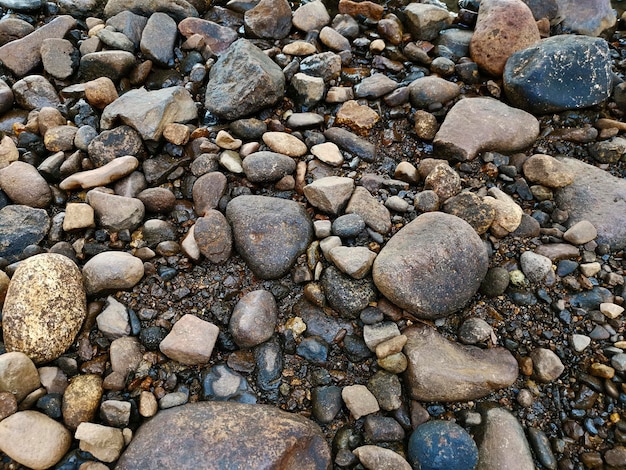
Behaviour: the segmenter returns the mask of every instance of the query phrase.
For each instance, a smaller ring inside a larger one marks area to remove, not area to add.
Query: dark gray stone
[[[102,132],[89,143],[88,150],[89,158],[96,167],[100,167],[118,157],[127,155],[140,156],[143,154],[144,150],[143,142],[138,132],[128,126],[123,125],[113,129]]]
[[[27,206],[19,205],[8,205],[0,210],[0,257],[7,259],[10,263],[18,261],[25,248],[30,245],[36,245],[46,236],[50,227],[50,219],[45,210],[32,208]]]
[[[294,159],[288,156],[279,153],[268,151],[260,151],[248,155],[243,161],[242,166],[247,179],[254,183],[268,183],[278,181],[283,177],[291,174],[295,171],[296,163]]]
[[[478,449],[472,438],[467,431],[457,424],[446,420],[433,420],[418,426],[411,435],[408,446],[408,460],[412,467],[424,470],[438,470],[442,469],[453,470],[463,470],[475,468],[478,458]]]
[[[324,132],[324,137],[338,146],[342,149],[355,155],[367,162],[373,162],[376,158],[376,149],[375,145],[360,137],[342,128],[336,127],[331,127]]]
[[[336,267],[332,266],[325,269],[321,278],[321,283],[326,297],[331,307],[341,315],[346,318],[356,318],[362,309],[367,307],[369,303],[376,300],[376,294],[373,282],[368,278],[358,280],[343,274]]]

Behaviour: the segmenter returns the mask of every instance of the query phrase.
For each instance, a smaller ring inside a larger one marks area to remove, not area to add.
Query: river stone
[[[183,0],[108,0],[104,9],[104,17],[109,18],[127,10],[139,15],[145,16],[149,16],[156,11],[162,12],[166,13],[176,20],[180,21],[187,17],[199,17],[198,11],[191,3]]]
[[[284,96],[285,88],[285,80],[284,75],[280,67],[260,49],[251,42],[245,39],[239,39],[230,46],[220,57],[217,62],[210,70],[210,78],[205,97],[205,105],[208,110],[219,117],[230,120],[234,120],[275,104]],[[247,77],[243,81],[240,77]]]
[[[411,470],[412,468],[410,464],[399,454],[389,449],[373,445],[364,445],[353,450],[353,453],[358,457],[360,462],[366,469],[375,470]]]
[[[556,0],[558,7],[558,13],[559,17],[562,21],[561,25],[564,30],[587,36],[599,36],[605,29],[613,27],[616,22],[616,16],[611,3],[609,0],[589,0],[582,2],[575,0]]]
[[[100,405],[100,401],[103,393],[102,385],[103,381],[100,376],[93,374],[87,374],[83,375],[78,375],[71,379],[70,383],[66,389],[63,398],[62,408],[63,420],[66,426],[73,430],[77,428],[80,423],[93,421]]]
[[[70,448],[72,441],[72,437],[68,430],[60,423],[40,412],[28,410],[16,413],[1,421],[0,422],[0,451],[21,465],[37,470],[50,468],[57,464]]]
[[[135,230],[142,223],[145,213],[145,209],[143,204],[139,199],[115,195],[96,190],[92,190],[87,193],[87,200],[89,205],[93,207],[99,225],[104,228],[116,232],[123,230]]]
[[[8,43],[0,47],[0,60],[6,68],[10,70],[18,77],[22,77],[41,63],[41,56],[40,49],[45,39],[52,38],[63,38],[69,30],[76,26],[76,20],[70,16],[63,15],[56,18],[24,37]]]
[[[135,56],[130,52],[119,50],[103,50],[105,51],[92,52],[82,55],[79,67],[79,73],[81,77],[85,82],[103,77],[107,77],[115,82],[119,81],[122,77],[127,76],[131,70],[136,64]]]
[[[454,422],[445,420],[434,420],[423,423],[414,430],[410,437],[408,445],[408,460],[412,467],[422,470],[460,470],[473,469],[478,459],[478,450],[474,441],[467,431]]]
[[[502,408],[494,407],[481,410],[482,422],[475,436],[478,447],[478,463],[475,469],[480,470],[504,469],[531,470],[536,468],[534,464],[530,448],[522,427],[516,418],[508,411]]]
[[[431,327],[423,325],[411,327],[403,332],[409,338],[403,350],[409,362],[405,377],[411,398],[420,401],[439,401],[443,402],[468,401],[486,396],[496,390],[507,387],[517,379],[518,371],[517,361],[509,351],[503,348],[481,349],[475,346],[463,345],[449,341]]]
[[[574,176],[572,172],[565,169],[563,164],[553,157],[548,155],[540,154],[534,154],[523,163],[523,169],[524,175],[529,182],[539,184],[551,188],[558,188],[566,186],[570,184],[574,181]]]
[[[16,351],[0,354],[0,392],[6,392],[10,393],[14,396],[17,403],[21,402],[26,396],[41,386],[38,371],[34,363],[26,354]]]
[[[232,226],[235,245],[238,251],[255,274],[262,279],[274,279],[284,276],[291,268],[297,259],[306,249],[313,237],[313,224],[303,207],[294,201],[265,196],[245,195],[237,197],[230,201],[226,209],[226,217]]]
[[[189,92],[181,86],[175,86],[157,90],[147,91],[144,87],[127,92],[107,106],[102,113],[100,124],[103,131],[113,128],[119,119],[139,132],[143,139],[157,141],[161,138],[164,128],[170,123],[191,121],[197,118],[197,108]]]
[[[453,18],[446,9],[440,7],[443,3],[437,5],[418,2],[411,2],[405,7],[403,12],[406,17],[407,27],[416,39],[431,41],[437,37],[442,29],[444,29],[451,23]]]
[[[232,251],[232,234],[230,225],[222,213],[213,209],[207,210],[204,216],[198,218],[194,227],[193,236],[200,252],[212,263],[220,264],[229,259]]]
[[[56,359],[68,349],[79,330],[86,315],[86,299],[81,272],[70,259],[62,255],[50,253],[45,253],[28,258],[20,263],[9,285],[3,309],[3,330],[5,345],[8,351],[20,351],[25,353],[36,363],[44,363]]]
[[[139,282],[143,276],[144,272],[144,267],[142,261],[129,253],[123,252],[108,251],[100,253],[89,260],[83,267],[83,273],[85,289],[88,295],[98,294],[105,291],[131,288]]]
[[[278,311],[275,299],[271,292],[263,290],[257,290],[248,293],[241,298],[237,303],[234,308],[230,319],[229,328],[235,342],[240,348],[249,348],[262,343],[270,338],[274,332],[276,326]]]
[[[138,156],[144,154],[144,147],[141,137],[138,132],[129,126],[122,125],[108,131],[104,131],[99,134],[89,142],[88,149],[89,158],[96,167],[100,167],[112,161],[116,158],[127,156]]]
[[[437,154],[451,160],[465,161],[474,159],[480,151],[512,152],[526,148],[534,143],[539,134],[539,123],[537,119],[527,112],[509,106],[495,99],[478,97],[462,99],[450,109],[433,142]]]
[[[588,107],[600,103],[609,97],[612,89],[612,78],[610,54],[608,45],[604,39],[572,35],[558,35],[546,39],[535,45],[515,53],[508,60],[503,74],[504,90],[512,105],[536,114],[544,114]],[[590,77],[582,81],[580,77]]]
[[[217,24],[217,23],[194,17],[188,17],[179,23],[178,28],[181,34],[187,38],[194,35],[200,35],[206,44],[210,49],[212,53],[219,55],[225,51],[238,37],[237,32],[231,28]]]
[[[260,0],[255,6],[244,13],[244,25],[247,33],[254,37],[269,39],[284,39],[289,33],[292,26],[292,13],[290,4],[285,0]]]
[[[618,250],[626,247],[626,183],[624,179],[615,177],[606,171],[573,158],[557,158],[564,165],[566,169],[574,174],[574,182],[568,186],[558,189],[555,193],[555,200],[559,208],[568,212],[569,216],[567,223],[570,227],[583,220],[587,220],[596,228],[598,236],[595,241],[599,244],[609,244],[612,250]]]
[[[431,319],[443,317],[452,313],[463,307],[477,291],[488,269],[488,254],[481,239],[467,222],[455,216],[439,212],[424,213],[397,232],[386,244],[375,259],[372,272],[376,286],[382,294],[397,305],[422,318]]]
[[[117,470],[144,468],[205,468],[208,462],[216,468],[279,468],[283,470],[326,469],[331,467],[331,455],[323,434],[315,423],[297,414],[291,414],[268,405],[254,405],[231,402],[206,401],[185,405],[162,411],[141,426],[116,466]]]
[[[4,258],[11,263],[17,261],[27,246],[38,244],[47,234],[50,227],[50,219],[44,209],[37,209],[22,205],[9,205],[0,209],[0,257]]]
[[[133,172],[139,165],[139,161],[134,156],[126,155],[114,159],[99,168],[75,173],[67,177],[58,185],[61,190],[88,189],[100,186],[105,186]]]
[[[326,297],[331,307],[338,312],[340,316],[350,319],[356,318],[358,314],[372,302],[376,300],[376,294],[373,283],[370,278],[360,279],[355,279],[342,273],[332,265],[323,271],[321,279],[322,286]]]
[[[459,86],[440,77],[428,76],[419,78],[410,83],[408,87],[411,104],[415,107],[420,108],[426,108],[432,104],[437,103],[446,103],[454,99],[460,94],[461,90]]]
[[[354,190],[354,182],[353,178],[334,176],[320,178],[305,186],[303,189],[304,194],[311,205],[322,211],[333,215],[337,215],[344,209]]]
[[[292,175],[296,168],[296,163],[294,159],[289,156],[279,153],[268,151],[260,151],[249,155],[242,161],[242,166],[247,179],[254,183],[269,183],[277,181],[287,175]]]
[[[0,187],[14,203],[37,208],[45,208],[49,206],[52,199],[52,194],[49,186],[44,178],[34,166],[22,161],[15,161],[4,168],[0,170]]]
[[[494,76],[501,76],[507,60],[513,53],[526,48],[540,41],[540,33],[532,13],[528,6],[521,0],[481,0],[477,21],[470,44],[470,54],[472,59],[487,73]]]

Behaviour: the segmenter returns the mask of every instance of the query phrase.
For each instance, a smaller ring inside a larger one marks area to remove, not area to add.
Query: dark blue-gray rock
[[[613,300],[613,294],[606,287],[595,286],[593,289],[575,294],[569,297],[569,302],[572,307],[576,307],[588,310],[598,309],[601,303],[612,302]]]
[[[506,64],[503,76],[505,94],[512,104],[535,114],[544,114],[588,107],[600,103],[609,97],[612,89],[612,78],[610,54],[608,45],[604,39],[572,35],[559,35],[545,39],[539,43],[511,55]]]
[[[79,75],[84,82],[96,79],[104,76],[109,78],[115,82],[128,75],[136,63],[135,56],[130,52],[118,50],[105,50],[86,54],[81,57],[79,68]]]
[[[259,151],[246,156],[243,161],[242,166],[247,179],[254,183],[268,183],[277,181],[287,175],[293,174],[296,168],[296,163],[294,159],[286,155],[269,151]]]
[[[206,401],[185,405],[162,411],[139,428],[130,444],[117,463],[116,470],[144,468],[205,468],[209,463],[212,468],[239,468],[258,469],[265,468],[327,470],[331,465],[330,450],[320,429],[315,423],[297,414],[290,414],[270,405],[253,405],[237,403]]]
[[[129,39],[133,42],[134,46],[138,47],[140,43],[143,30],[148,20],[145,16],[138,15],[129,11],[123,11],[105,21],[107,26],[112,26],[117,31],[124,34]]]
[[[475,470],[505,469],[532,470],[536,468],[534,464],[532,455],[522,427],[516,418],[506,409],[486,405],[481,411],[482,421],[480,426],[475,434],[475,438],[479,448],[478,463]]]
[[[347,321],[328,314],[327,311],[320,307],[313,305],[303,298],[295,304],[293,308],[293,313],[297,316],[301,317],[307,327],[306,332],[307,335],[322,337],[328,343],[332,343],[338,332],[343,329],[347,331],[348,335],[352,333],[354,329],[351,323]]]
[[[574,180],[572,184],[555,191],[555,198],[558,208],[568,212],[570,216],[566,225],[571,226],[583,220],[587,220],[596,228],[598,235],[596,240],[597,244],[609,244],[614,251],[626,247],[626,180],[613,176],[608,172],[573,158],[558,158],[565,168],[574,174]]]
[[[324,132],[324,137],[338,146],[342,149],[362,159],[367,162],[373,162],[376,158],[376,148],[374,144],[360,137],[345,129],[338,127],[331,127]]]
[[[528,437],[531,445],[537,458],[542,465],[548,469],[553,470],[557,469],[557,462],[554,454],[552,451],[550,441],[545,432],[538,428],[527,428]]]
[[[277,392],[281,382],[282,373],[284,364],[283,359],[283,352],[281,346],[276,337],[275,337],[256,347],[254,351],[254,357],[257,365],[256,374],[256,381],[257,385],[262,391],[269,392]]]
[[[165,67],[172,67],[174,64],[174,47],[178,31],[176,23],[170,16],[164,13],[155,12],[149,18],[144,28],[140,43],[140,48],[143,54],[158,65]]]
[[[325,340],[317,336],[308,336],[301,341],[296,350],[296,354],[308,361],[314,364],[323,365],[326,363],[329,351],[329,345]]]
[[[330,266],[322,272],[321,282],[327,301],[334,310],[338,312],[340,316],[351,319],[356,318],[361,311],[377,298],[374,284],[371,279],[367,278],[363,279],[355,279],[349,276],[345,275],[334,266]]]
[[[185,0],[108,0],[104,9],[104,17],[109,18],[123,11],[130,11],[136,14],[148,17],[155,12],[162,12],[166,13],[177,21],[180,21],[188,17],[199,17],[198,10],[194,7],[192,3]]]
[[[118,98],[106,107],[102,114],[100,124],[102,129],[110,129],[114,127],[119,119],[139,132],[144,140],[159,140],[166,125],[173,123],[182,123],[194,120],[197,116],[197,108],[189,92],[181,86],[175,86],[158,90],[148,91],[142,88],[129,91]]]
[[[588,36],[598,36],[605,30],[615,25],[617,18],[610,0],[588,0],[584,2],[573,0],[556,0],[558,7],[558,15],[561,21],[560,26],[566,31]]]
[[[443,317],[452,313],[463,307],[477,291],[488,269],[488,256],[485,246],[480,238],[469,224],[456,216],[439,212],[424,213],[397,232],[387,243],[375,259],[372,271],[374,281],[379,291],[392,302],[401,307],[422,318],[430,319]]]
[[[408,340],[403,350],[408,360],[408,367],[405,374],[405,382],[409,395],[414,399],[420,401],[436,401],[445,402],[466,401],[484,397],[496,390],[510,386],[518,377],[518,363],[509,351],[501,347],[484,349],[474,346],[463,345],[447,340],[433,328],[423,325],[411,327],[403,332]]]
[[[285,90],[285,79],[281,68],[260,49],[251,42],[245,39],[240,39],[232,44],[220,57],[215,65],[211,68],[210,77],[205,96],[205,107],[212,113],[221,118],[232,120],[245,116],[275,104],[283,98]]]
[[[35,245],[42,241],[47,234],[50,228],[50,219],[44,209],[37,209],[22,205],[9,205],[0,209],[0,257],[6,259],[11,263],[18,261],[25,248],[30,245]]]
[[[478,449],[472,438],[467,431],[457,424],[446,420],[431,420],[417,427],[410,436],[408,447],[408,460],[413,469],[430,470],[473,470],[478,460]]]
[[[313,388],[311,392],[312,412],[315,419],[324,424],[332,422],[333,420],[340,411],[342,406],[341,388],[336,386],[323,386]]]
[[[230,201],[226,209],[226,216],[233,229],[233,236],[237,250],[254,273],[262,279],[275,279],[283,276],[290,270],[297,258],[305,251],[313,236],[313,225],[308,215],[302,206],[294,201],[265,196],[246,195],[237,197]]]
[[[255,404],[257,401],[255,392],[244,377],[224,364],[219,364],[205,371],[202,375],[202,397],[204,400],[217,401],[232,401],[242,403]]]
[[[128,155],[137,156],[141,156],[145,152],[143,142],[139,133],[129,126],[123,125],[110,130],[101,132],[88,144],[88,155],[90,160],[96,167],[100,167],[110,162],[116,158]]]

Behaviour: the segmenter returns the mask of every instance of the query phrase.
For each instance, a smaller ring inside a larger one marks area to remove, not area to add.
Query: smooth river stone
[[[473,160],[481,151],[514,152],[523,149],[533,144],[539,135],[539,122],[534,116],[524,111],[509,106],[495,99],[478,97],[462,99],[450,109],[433,142],[437,155],[452,160],[466,161]]]
[[[66,178],[59,184],[59,188],[63,190],[71,190],[80,188],[84,189],[88,189],[100,186],[105,186],[133,172],[139,166],[139,162],[135,156],[121,156],[98,168],[73,174]]]
[[[306,249],[313,237],[313,225],[307,213],[301,205],[293,201],[272,197],[248,195],[237,197],[230,201],[226,209],[226,217],[232,226],[235,245],[238,251],[255,275],[263,279],[274,279],[284,276],[291,268],[297,259]]]
[[[391,238],[375,259],[372,271],[375,285],[383,295],[400,307],[407,310],[421,318],[431,319],[446,316],[463,307],[477,291],[488,270],[488,255],[482,240],[468,223],[456,216],[439,212],[424,213],[404,227]]]
[[[209,461],[212,468],[221,468],[301,470],[324,470],[331,467],[331,454],[323,434],[317,424],[297,414],[291,414],[268,405],[254,405],[231,402],[206,401],[181,406],[162,411],[141,426],[115,468],[121,470],[144,468],[178,468],[185,469],[206,468]]]
[[[83,267],[83,273],[85,288],[88,295],[97,294],[106,291],[131,288],[139,282],[144,274],[144,267],[142,261],[129,253],[112,251],[100,253],[89,260]]]
[[[62,255],[50,253],[45,253],[28,258],[20,263],[9,285],[3,309],[3,329],[5,345],[8,351],[20,351],[25,353],[36,363],[45,363],[56,359],[70,347],[86,315],[86,297],[81,273],[77,266],[68,258]]]
[[[402,332],[409,338],[403,350],[409,362],[405,377],[410,397],[419,401],[451,402],[472,400],[484,397],[495,391],[510,386],[518,377],[518,363],[509,351],[503,348],[482,349],[472,346],[463,345],[449,341],[431,327],[423,325],[416,325]]]

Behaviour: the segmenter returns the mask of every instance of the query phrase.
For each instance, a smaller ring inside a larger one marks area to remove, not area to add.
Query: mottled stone
[[[279,468],[287,470],[306,469],[326,469],[330,467],[330,450],[318,426],[298,414],[290,414],[269,405],[253,405],[229,402],[208,401],[185,405],[160,412],[152,419],[139,428],[133,440],[119,460],[116,468],[120,470],[152,467],[156,464],[164,468],[190,467],[201,468],[209,462],[220,468]],[[167,436],[164,440],[164,430]]]
[[[201,254],[205,256],[210,262],[219,264],[224,262],[229,259],[232,251],[232,235],[231,228],[223,214],[216,210],[207,210],[205,215],[197,219],[194,229],[193,235],[196,243]]]
[[[230,319],[229,328],[235,342],[239,346],[243,348],[249,348],[257,345],[269,339],[272,335],[276,326],[278,311],[275,299],[269,291],[261,290],[257,290],[248,293],[241,298],[236,304]]]
[[[44,209],[35,209],[27,206],[14,204],[16,205],[9,205],[0,209],[0,256],[7,259],[10,262],[15,262],[21,257],[25,248],[30,245],[38,244],[47,234],[50,227],[50,219]]]
[[[102,385],[102,378],[94,374],[88,374],[86,375],[77,375],[71,380],[63,396],[62,410],[64,424],[71,429],[76,429],[80,423],[92,421],[95,417],[100,404],[100,400],[103,392]]]
[[[574,174],[566,169],[564,165],[556,159],[548,155],[536,154],[526,160],[523,165],[523,169],[526,179],[530,182],[542,185],[551,188],[560,188],[571,184],[574,180]]]
[[[474,441],[467,431],[457,424],[446,420],[431,420],[418,426],[410,437],[408,445],[408,459],[413,468],[418,468],[422,470],[436,470],[440,469],[457,470],[474,469],[478,459],[478,450]]]

